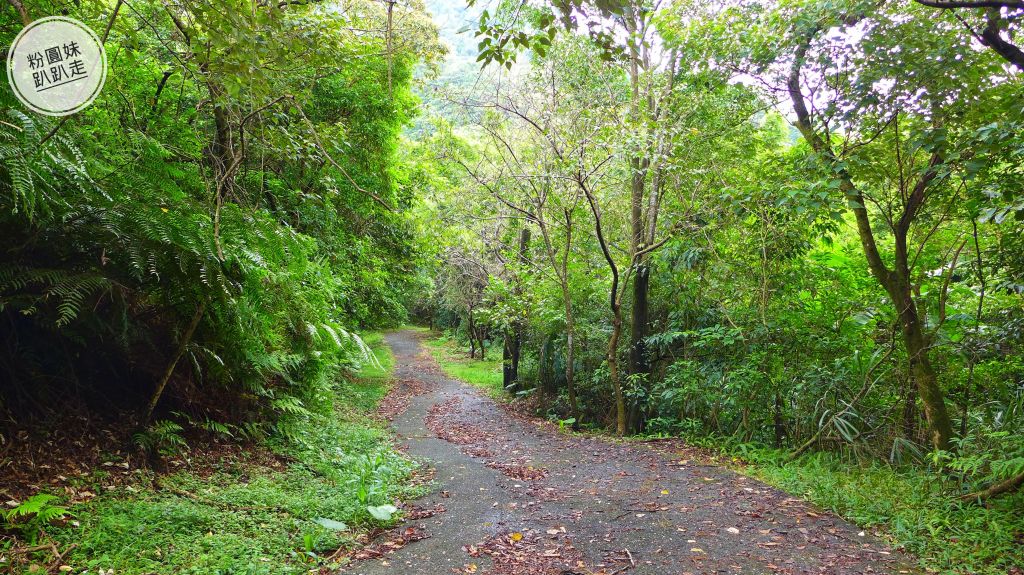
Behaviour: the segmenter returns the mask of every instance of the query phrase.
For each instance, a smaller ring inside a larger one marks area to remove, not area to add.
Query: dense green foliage
[[[4,499],[25,498],[0,524],[1,569],[57,564],[114,572],[305,572],[390,514],[395,497],[407,493],[412,463],[395,452],[384,429],[366,417],[387,390],[391,361],[373,361],[369,344],[385,355],[379,335],[364,341],[355,330],[402,323],[417,264],[416,241],[408,216],[417,188],[401,151],[402,133],[417,112],[413,71],[429,74],[443,50],[429,16],[415,1],[390,18],[386,6],[369,0],[343,3],[95,1],[24,3],[25,21],[59,12],[84,21],[104,38],[110,72],[101,95],[87,110],[63,120],[27,113],[6,85],[0,93],[0,220],[5,244],[0,260],[0,433]],[[31,461],[21,449],[82,421],[111,432],[105,445],[59,445],[52,461]],[[191,442],[249,442],[257,455],[270,449],[282,456],[278,466],[247,455],[180,468],[194,458]],[[16,3],[3,4],[0,31],[8,45],[22,27]],[[140,469],[128,484],[112,480],[104,464],[166,471],[167,460],[175,464],[168,475]],[[18,467],[50,469],[54,486],[29,485]],[[81,473],[70,450],[100,451],[95,469]],[[30,550],[41,537],[72,553],[56,564],[48,546]]]
[[[291,425],[315,412],[330,413],[332,380],[363,353],[351,329],[403,321],[405,296],[415,263],[412,232],[403,213],[412,203],[413,187],[397,151],[402,130],[417,106],[411,90],[413,68],[439,54],[435,31],[423,9],[413,6],[387,28],[384,8],[372,2],[354,2],[337,11],[312,5],[266,6],[245,2],[183,4],[86,2],[68,14],[110,34],[106,42],[110,72],[103,94],[88,110],[64,122],[25,114],[7,88],[3,92],[0,216],[7,246],[0,262],[0,311],[4,325],[0,376],[5,420],[17,421],[45,406],[69,407],[56,399],[71,395],[86,404],[147,415],[144,406],[157,399],[158,417],[174,408],[196,417],[246,425],[247,434],[294,433]],[[9,41],[20,28],[13,11],[4,11],[3,34]],[[65,5],[30,5],[33,15],[48,15]],[[170,379],[163,398],[152,398],[157,382]]]
[[[819,451],[838,455],[828,474],[798,461],[770,478],[801,491],[818,475],[836,482],[831,502],[825,489],[809,488],[820,500],[862,523],[888,525],[892,534],[939,569],[998,573],[1019,561],[1024,435],[1024,310],[1021,268],[1022,87],[1019,70],[998,51],[972,41],[970,29],[1010,14],[999,26],[1015,30],[1018,7],[999,13],[941,10],[917,4],[809,0],[711,8],[697,3],[576,3],[572,20],[556,2],[549,9],[510,1],[481,16],[478,34],[482,61],[512,69],[484,88],[453,89],[449,99],[467,110],[443,125],[426,145],[443,161],[433,175],[445,183],[433,206],[440,245],[434,295],[420,304],[433,323],[461,337],[472,349],[504,354],[509,392],[537,394],[550,417],[630,433],[712,438],[722,444],[781,449],[780,461]],[[887,514],[856,494],[865,489],[900,509]],[[987,512],[970,509],[979,498],[1002,499]],[[529,49],[529,68],[518,74],[511,62]],[[1001,534],[985,542],[985,523]],[[886,491],[870,487],[870,481],[892,483]],[[948,536],[963,544],[942,547]]]

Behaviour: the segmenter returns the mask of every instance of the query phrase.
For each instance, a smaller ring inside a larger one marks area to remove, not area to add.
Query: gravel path
[[[693,574],[910,573],[907,559],[837,517],[754,480],[691,460],[682,444],[626,445],[599,438],[569,436],[548,422],[516,414],[462,383],[445,377],[421,347],[416,332],[402,331],[386,336],[396,358],[397,398],[393,423],[400,445],[435,469],[435,490],[409,511],[416,517],[376,541],[365,559],[353,563],[345,572],[360,575],[438,575],[455,573],[593,575],[631,574],[672,575]]]

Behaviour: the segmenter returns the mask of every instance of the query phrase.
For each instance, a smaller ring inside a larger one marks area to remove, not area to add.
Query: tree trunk
[[[904,343],[907,354],[909,372],[917,389],[928,425],[928,440],[935,449],[949,450],[952,433],[952,425],[935,371],[931,364],[928,351],[929,343],[917,310],[912,288],[908,263],[908,247],[907,238],[911,221],[916,210],[911,203],[916,195],[924,191],[926,174],[917,185],[894,232],[895,246],[895,269],[888,274],[888,281],[880,281],[886,289],[899,315]]]
[[[219,103],[218,99],[222,93],[219,87],[210,84],[208,88],[213,104],[213,112],[215,123],[214,140],[210,149],[210,159],[213,173],[215,177],[213,228],[214,241],[219,259],[224,260],[223,248],[220,238],[220,222],[222,207],[226,196],[232,187],[233,181],[233,168],[236,164],[236,158],[233,143],[232,132],[227,107]]]
[[[917,437],[917,432],[918,414],[916,400],[917,402],[917,392],[913,384],[912,380],[901,381],[904,388],[904,403],[902,417],[902,430],[904,438],[910,441],[916,441]]]
[[[625,406],[618,367],[617,354],[618,342],[622,329],[621,297],[619,286],[620,277],[618,267],[613,257],[608,243],[604,235],[601,213],[594,196],[586,185],[580,173],[576,173],[576,182],[585,195],[594,218],[596,236],[603,255],[612,274],[612,280],[609,292],[609,304],[613,317],[613,330],[608,344],[607,361],[616,404],[617,434],[622,437],[625,433]]]
[[[515,362],[513,360],[513,350],[515,335],[506,331],[504,335],[504,339],[502,359],[503,386],[510,391],[516,391],[515,387],[517,378]]]
[[[510,332],[506,332],[504,339],[503,352],[503,364],[502,368],[503,376],[503,383],[505,388],[510,391],[516,391],[519,389],[518,380],[518,372],[521,350],[521,332],[514,329]]]
[[[574,378],[575,370],[575,320],[573,310],[571,293],[569,287],[569,272],[568,259],[571,252],[572,242],[572,218],[570,210],[563,208],[563,214],[565,221],[565,245],[560,264],[561,270],[559,276],[565,314],[566,344],[566,357],[565,374],[571,418],[574,420],[573,429],[578,429],[581,419],[579,411]],[[549,256],[553,265],[557,261],[546,228],[542,227]]]
[[[645,388],[649,384],[650,366],[645,340],[649,321],[649,291],[650,269],[645,261],[639,264],[634,280],[632,293],[631,334],[628,373],[632,376],[638,376],[642,378],[641,382]],[[639,402],[633,402],[630,406],[628,426],[631,433],[639,432],[643,424]]]
[[[470,354],[470,358],[473,359],[476,357],[476,342],[475,325],[473,317],[472,309],[471,307],[468,316],[468,322],[467,329],[469,341],[471,347]]]
[[[20,0],[8,0],[8,3],[17,11],[24,26],[28,26],[32,21],[22,1]]]
[[[525,323],[522,319],[517,319],[512,322],[510,333],[506,333],[503,357],[503,379],[506,389],[511,389],[518,386],[518,373]],[[528,262],[528,252],[531,235],[530,228],[524,225],[520,230],[518,250],[518,263],[525,267]],[[522,283],[517,279],[514,293],[518,296],[522,294]]]
[[[556,391],[556,387],[553,374],[553,367],[551,363],[551,338],[546,335],[540,346],[538,354],[538,377],[540,386],[547,392],[554,394]]]
[[[633,282],[629,350],[627,372],[629,376],[646,376],[649,371],[644,343],[648,318],[648,299],[649,273],[646,256],[637,256],[647,245],[647,226],[644,199],[647,188],[647,173],[650,167],[650,158],[637,156],[628,159],[632,174],[630,190],[630,253],[634,260],[636,274]],[[646,68],[645,54],[641,46],[631,46],[629,75],[631,88],[630,115],[637,126],[641,125],[643,115],[641,108],[643,97],[640,87],[642,69]],[[636,432],[640,425],[640,405],[634,402],[630,405],[627,425],[630,431]],[[630,7],[627,11],[626,26],[629,33],[635,33],[642,25],[642,17]]]
[[[1017,490],[1024,484],[1024,473],[1023,473],[997,483],[982,491],[965,495],[960,497],[961,500],[967,502],[981,502],[999,495]]]
[[[971,404],[975,366],[979,358],[976,352],[977,340],[980,334],[980,322],[983,312],[987,286],[983,267],[983,263],[978,234],[977,220],[972,220],[972,227],[977,269],[977,275],[980,287],[979,297],[976,309],[973,336],[975,340],[968,351],[969,370],[964,386],[961,413],[961,419],[960,436],[963,438],[967,437],[968,430],[969,412]]]
[[[580,424],[580,417],[574,381],[574,364],[575,360],[574,353],[575,340],[574,333],[574,320],[572,312],[571,301],[569,298],[567,288],[565,288],[566,328],[566,358],[565,373],[570,411],[570,415],[574,420],[574,429]]]
[[[205,303],[199,306],[196,311],[186,330],[183,334],[176,352],[166,369],[147,405],[146,409],[141,420],[141,427],[144,428],[148,426],[151,420],[156,407],[177,365],[191,341],[194,334],[201,320],[205,310]]]
[[[1003,39],[1000,32],[1002,27],[1007,22],[1002,17],[999,8],[990,8],[987,12],[986,18],[987,22],[985,29],[981,32],[982,43],[989,47],[1007,61],[1014,65],[1020,70],[1024,71],[1024,52],[1017,46],[1010,42]]]
[[[616,412],[616,434],[621,437],[625,435],[626,429],[626,414],[624,398],[620,377],[617,354],[622,325],[621,309],[616,309],[613,315],[613,330],[608,344],[607,359],[610,379],[613,387]]]
[[[974,6],[961,4],[957,2],[946,0],[914,0],[920,4],[931,7],[947,10],[953,10],[966,7],[980,8],[985,10],[986,18],[986,26],[981,31],[979,39],[982,44],[990,48],[1001,57],[1021,70],[1024,70],[1024,52],[1016,45],[1001,36],[1001,31],[1008,23],[1008,19],[1003,19],[999,4],[992,5],[982,2],[976,2]],[[1011,6],[1007,5],[1008,11]]]
[[[923,331],[912,301],[901,315],[904,340],[907,352],[910,372],[917,389],[929,427],[928,431],[930,443],[937,449],[949,450],[949,441],[952,435],[952,427],[941,389],[938,384],[936,373],[929,359]]]
[[[776,392],[774,400],[774,423],[775,445],[776,448],[781,448],[785,439],[785,424],[783,416],[783,403],[781,394]]]

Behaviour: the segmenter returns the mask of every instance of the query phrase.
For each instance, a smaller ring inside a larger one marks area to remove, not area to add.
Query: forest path
[[[877,540],[838,518],[768,486],[724,469],[692,461],[681,444],[661,441],[654,448],[562,433],[551,423],[512,412],[464,384],[444,376],[428,353],[422,349],[417,332],[399,331],[386,336],[396,358],[395,412],[405,408],[392,421],[401,446],[436,469],[435,491],[406,512],[413,517],[366,550],[345,572],[361,575],[438,575],[455,573],[534,574],[686,574],[909,573],[906,560]]]

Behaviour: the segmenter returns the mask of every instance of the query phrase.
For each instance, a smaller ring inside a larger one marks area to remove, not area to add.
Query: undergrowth
[[[187,469],[188,452],[178,463],[183,469],[166,474],[138,471],[138,481],[120,487],[104,488],[105,473],[101,468],[78,480],[79,488],[93,490],[97,497],[69,509],[71,520],[45,531],[61,549],[70,549],[62,564],[73,573],[243,574],[288,574],[336,564],[359,535],[390,520],[392,502],[418,495],[419,489],[408,484],[416,465],[393,450],[386,428],[366,416],[388,391],[394,361],[380,333],[364,335],[377,360],[366,364],[357,375],[335,385],[335,416],[310,415],[292,439],[271,439],[239,458],[226,457],[203,469]],[[16,572],[55,567],[48,550],[32,554],[29,561],[13,566]]]

